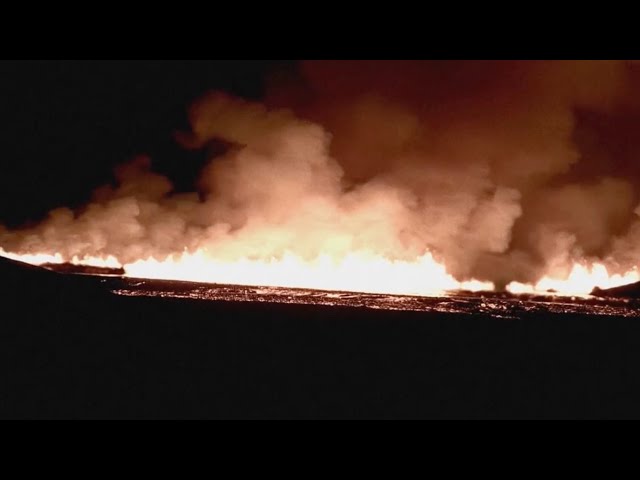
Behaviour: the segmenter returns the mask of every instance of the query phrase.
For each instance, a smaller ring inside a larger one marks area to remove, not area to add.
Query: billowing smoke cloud
[[[630,158],[640,151],[640,140],[634,140],[635,119],[640,118],[640,104],[632,87],[639,86],[638,67],[623,61],[592,61],[390,62],[303,62],[297,74],[277,78],[262,106],[216,92],[200,100],[191,110],[192,133],[179,137],[186,148],[205,148],[211,141],[224,141],[230,146],[227,152],[212,159],[202,173],[196,194],[173,194],[170,180],[152,172],[148,158],[139,158],[116,171],[118,186],[98,189],[91,204],[76,212],[66,209],[54,210],[40,226],[18,231],[0,230],[0,246],[8,251],[31,253],[56,251],[65,257],[113,255],[125,264],[149,256],[160,260],[172,254],[203,249],[224,260],[279,257],[290,252],[310,260],[324,253],[338,256],[354,251],[369,251],[393,259],[410,260],[430,251],[459,279],[477,278],[503,285],[512,280],[533,281],[551,269],[567,269],[574,260],[603,259],[614,271],[640,264],[640,219],[636,171]],[[632,139],[620,157],[611,157],[609,146],[622,144],[605,133],[627,131]]]

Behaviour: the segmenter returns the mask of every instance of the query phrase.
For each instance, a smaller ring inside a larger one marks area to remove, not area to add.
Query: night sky
[[[259,99],[263,97],[266,80],[276,72],[292,68],[294,61],[133,61],[3,61],[0,65],[0,94],[2,162],[3,169],[0,178],[0,222],[11,226],[40,218],[53,208],[60,206],[80,206],[88,200],[93,189],[111,180],[114,167],[140,154],[151,154],[155,170],[169,175],[178,188],[191,189],[205,158],[201,152],[188,152],[178,146],[174,139],[175,131],[188,129],[187,111],[190,104],[209,90],[222,90],[247,99]]]

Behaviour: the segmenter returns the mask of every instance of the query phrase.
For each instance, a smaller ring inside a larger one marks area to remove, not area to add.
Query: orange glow
[[[534,285],[513,282],[506,287],[508,291],[515,294],[524,293],[535,293],[539,294],[552,293],[568,296],[587,296],[594,288],[598,287],[602,289],[612,288],[640,281],[640,275],[637,269],[633,269],[623,274],[610,275],[606,267],[603,264],[595,263],[589,267],[582,264],[574,264],[568,276],[563,277],[551,275],[545,276]]]
[[[61,264],[65,262],[61,254],[17,254],[5,251],[0,248],[0,256],[13,260],[22,262],[33,265],[54,264]]]
[[[369,293],[434,296],[454,291],[494,291],[494,283],[475,280],[459,281],[449,274],[445,266],[437,261],[428,253],[411,262],[388,259],[371,253],[363,252],[350,253],[338,258],[323,254],[310,262],[290,253],[269,260],[244,258],[233,262],[216,259],[204,250],[170,256],[163,260],[149,258],[122,265],[113,255],[102,258],[86,256],[66,259],[60,254],[14,254],[0,249],[0,256],[35,265],[71,263],[77,265],[112,268],[123,268],[127,277],[235,285],[269,286]],[[514,294],[552,294],[564,296],[588,296],[595,287],[612,288],[640,281],[640,273],[636,268],[623,274],[610,274],[604,264],[596,263],[589,266],[576,262],[567,275],[548,274],[534,284],[511,282],[505,289]]]
[[[475,281],[459,282],[446,272],[446,268],[427,254],[412,262],[394,261],[370,254],[361,253],[349,254],[338,260],[325,254],[309,262],[291,254],[284,255],[281,259],[261,260],[243,260],[232,263],[223,262],[212,258],[202,251],[195,254],[186,254],[160,262],[152,259],[139,261],[125,266],[127,275],[140,278],[174,279],[226,284],[293,287],[328,290],[416,295],[435,295],[454,290],[493,290],[493,283]]]
[[[60,253],[50,254],[18,254],[7,252],[0,248],[0,256],[32,265],[59,264],[68,263],[76,265],[80,265],[107,268],[120,268],[121,264],[114,256],[107,256],[103,258],[87,256],[81,257],[75,256],[70,259],[65,259]]]
[[[226,262],[212,257],[202,250],[192,254],[187,253],[170,257],[162,261],[151,258],[122,265],[113,257],[101,258],[92,257],[72,258],[67,263],[116,268],[123,266],[127,277],[189,281],[236,285],[273,286],[373,293],[382,293],[430,296],[457,290],[482,291],[493,290],[494,284],[473,280],[460,282],[447,273],[445,266],[439,263],[428,253],[412,262],[391,260],[368,253],[352,253],[337,259],[326,254],[308,262],[292,254],[286,254],[280,259],[260,260],[241,259],[235,262]],[[3,256],[35,265],[66,262],[61,255],[18,255],[0,251]]]

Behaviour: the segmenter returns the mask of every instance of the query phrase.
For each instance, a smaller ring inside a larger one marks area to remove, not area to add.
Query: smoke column
[[[124,264],[151,257],[161,261],[174,254],[204,250],[225,261],[278,258],[291,253],[308,261],[326,254],[339,257],[354,252],[367,252],[407,263],[429,252],[458,280],[477,279],[494,282],[500,288],[512,281],[534,282],[548,273],[565,274],[575,262],[603,262],[611,272],[621,273],[640,264],[640,209],[637,155],[640,151],[640,66],[630,61],[330,61],[300,63],[297,70],[275,75],[262,105],[214,91],[190,107],[191,131],[178,137],[185,148],[200,149],[220,140],[229,146],[223,154],[214,156],[202,172],[193,194],[174,194],[170,180],[153,172],[149,158],[141,157],[116,169],[117,185],[99,188],[90,204],[79,210],[57,209],[36,227],[11,231],[0,227],[0,248],[17,253],[57,253],[66,259],[88,256],[114,257]]]

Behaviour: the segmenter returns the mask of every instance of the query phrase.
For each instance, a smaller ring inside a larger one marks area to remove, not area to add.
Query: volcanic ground
[[[0,276],[4,309],[0,326],[3,384],[0,394],[0,417],[5,418],[548,418],[640,418],[640,326],[637,301],[632,298],[570,298],[461,293],[439,298],[427,298],[257,287],[219,286],[61,273],[0,259]]]
[[[485,293],[455,292],[437,297],[427,297],[328,291],[275,287],[261,287],[226,285],[211,285],[186,282],[133,279],[124,278],[116,280],[101,280],[107,289],[118,295],[175,298],[199,300],[239,302],[265,302],[310,305],[353,307],[374,309],[412,311],[430,313],[451,313],[471,315],[482,313],[498,318],[508,318],[515,319],[526,313],[537,313],[601,315],[632,317],[640,317],[640,302],[634,299],[624,299],[604,297],[568,297],[548,295],[513,295],[506,293],[483,292]]]
[[[173,298],[207,301],[240,302],[261,302],[367,308],[373,309],[411,311],[430,313],[487,314],[497,318],[516,318],[525,313],[539,313],[601,315],[632,317],[640,317],[640,300],[636,299],[638,284],[607,290],[596,289],[592,295],[584,297],[558,296],[551,292],[547,295],[513,294],[502,292],[452,292],[439,296],[428,297],[420,296],[314,290],[299,288],[208,284],[192,282],[144,279],[122,277],[124,270],[78,266],[66,264],[61,265],[49,264],[45,268],[60,273],[89,275],[105,289],[117,295],[129,296]]]

